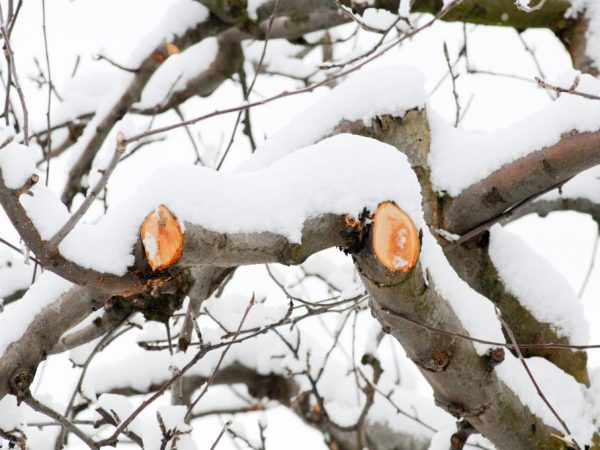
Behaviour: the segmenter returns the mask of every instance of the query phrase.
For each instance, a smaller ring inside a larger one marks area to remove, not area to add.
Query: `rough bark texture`
[[[564,445],[549,435],[554,432],[529,411],[495,375],[484,357],[478,356],[470,342],[433,334],[401,319],[399,315],[433,326],[465,333],[456,315],[431,283],[424,281],[419,265],[407,274],[387,272],[374,257],[371,247],[358,248],[357,235],[342,216],[328,215],[306,221],[301,243],[292,243],[284,237],[270,233],[225,234],[187,223],[183,256],[176,266],[152,275],[137,244],[135,268],[124,277],[97,273],[66,260],[58,253],[47,253],[42,240],[18,201],[19,193],[6,189],[0,176],[0,203],[28,246],[48,269],[80,285],[35,317],[20,340],[11,344],[0,359],[0,399],[9,392],[21,397],[27,391],[39,363],[51,352],[59,352],[93,339],[120,323],[131,311],[141,311],[149,320],[167,321],[191,288],[191,317],[197,314],[202,303],[238,265],[274,262],[297,265],[316,252],[336,245],[356,252],[355,261],[370,295],[373,313],[387,331],[399,341],[433,388],[437,403],[451,413],[466,420],[501,449],[559,449]],[[358,133],[392,145],[407,155],[423,189],[425,219],[430,226],[461,234],[490,219],[531,196],[600,162],[600,133],[567,133],[560,142],[502,167],[455,198],[440,199],[431,187],[428,162],[429,130],[425,111],[413,110],[402,117],[380,116],[369,127],[360,122],[343,122],[333,131]],[[140,112],[150,114],[162,113],[196,95],[207,96],[243,65],[241,39],[265,39],[276,0],[265,2],[258,10],[258,21],[248,19],[245,0],[199,0],[211,10],[211,18],[173,41],[181,50],[209,36],[219,36],[219,54],[210,68],[190,81],[184,90],[174,93],[165,104]],[[576,67],[595,75],[597,71],[586,54],[585,20],[566,20],[563,15],[570,4],[563,0],[547,0],[543,8],[531,14],[516,9],[513,0],[463,0],[444,20],[514,27],[518,30],[535,27],[548,27],[566,44]],[[472,241],[449,255],[454,267],[469,284],[496,302],[521,342],[562,342],[547,324],[539,323],[507,293],[489,259],[486,248]],[[312,410],[307,396],[296,396],[298,389],[293,380],[279,375],[259,375],[243,367],[233,366],[219,373],[216,383],[246,383],[255,398],[269,397],[291,408],[304,420],[330,437],[331,448],[356,449],[356,433],[342,430]],[[84,146],[71,172],[62,199],[69,205],[77,193],[82,191],[81,182],[114,124],[133,108],[148,80],[169,54],[162,44],[147,55],[124,92],[105,116],[97,118],[93,137]],[[281,0],[270,37],[302,41],[305,33],[350,22],[331,0]],[[369,449],[427,449],[428,443],[379,424],[367,423],[365,439]],[[529,349],[525,356],[541,355],[586,383],[585,353],[562,350],[537,352]],[[592,214],[599,221],[598,206],[585,199],[537,202],[519,211],[544,214],[557,209],[572,209]],[[98,325],[63,335],[109,299],[113,308]],[[415,0],[412,9],[416,12],[439,13],[443,0]],[[179,388],[188,395],[204,380],[183,376]],[[399,0],[376,0],[373,6],[397,12]],[[116,293],[136,294],[128,298],[110,297]],[[353,6],[358,14],[368,5]],[[180,341],[183,351],[190,342]],[[189,317],[184,327],[191,328]]]
[[[565,0],[547,0],[540,10],[529,13],[518,9],[512,0],[464,0],[443,19],[449,21],[469,22],[484,25],[510,26],[518,29],[535,28],[549,28],[556,32],[564,29],[571,25],[572,21],[565,19],[565,13],[570,6],[569,2]],[[322,13],[336,8],[335,2],[326,0],[282,0],[279,10],[279,15],[290,15],[297,17],[308,11],[317,11]],[[246,0],[199,0],[210,9],[225,20],[233,21],[235,17],[242,17],[245,13]],[[399,0],[376,0],[372,2],[362,2],[347,0],[341,0],[342,4],[353,8],[356,13],[361,13],[365,8],[372,7],[384,9],[397,13]],[[442,10],[444,4],[443,0],[415,0],[412,4],[411,11],[435,14]],[[260,7],[257,12],[258,20],[266,20],[273,9],[276,0],[271,0]]]
[[[8,346],[0,360],[0,399],[9,393],[19,397],[24,396],[33,380],[39,363],[45,359],[61,336],[66,331],[77,324],[95,310],[101,307],[109,299],[107,295],[96,292],[84,287],[74,287],[62,296],[57,303],[47,306],[34,318],[21,338]]]
[[[479,239],[474,239],[463,245],[454,247],[446,255],[458,274],[474,289],[491,300],[500,310],[504,319],[513,331],[517,342],[526,343],[570,343],[568,339],[557,334],[552,324],[540,322],[523,306],[515,296],[509,293],[500,279],[488,253],[489,240],[487,232]],[[521,351],[525,357],[538,356],[546,358],[581,383],[589,385],[589,380],[587,372],[587,354],[582,351],[574,351],[567,349],[542,349],[528,348]],[[509,343],[509,336],[505,337]]]
[[[600,132],[586,133],[572,132],[564,135],[558,143],[527,155],[503,166],[482,180],[468,187],[456,197],[446,199],[443,209],[443,228],[453,233],[463,234],[480,224],[500,214],[509,208],[530,197],[572,177],[582,171],[600,163]]]
[[[490,370],[485,358],[478,355],[470,341],[448,337],[429,332],[396,316],[401,315],[417,322],[466,334],[459,320],[449,305],[437,292],[431,280],[426,284],[419,264],[409,273],[392,273],[384,269],[375,258],[370,243],[354,257],[363,282],[370,295],[370,303],[373,314],[385,331],[392,334],[401,344],[433,389],[436,403],[453,415],[464,418],[500,449],[513,450],[550,449],[561,449],[564,445],[550,435],[561,433],[547,426],[518,400],[515,394]]]
[[[277,262],[284,264],[300,264],[309,256],[321,250],[332,247],[348,248],[356,242],[356,237],[343,216],[329,214],[307,220],[302,231],[302,238],[300,243],[292,243],[284,236],[268,232],[256,233],[221,233],[209,230],[201,226],[185,223],[185,236],[183,253],[178,265],[184,267],[202,265],[210,265],[216,267],[231,267],[241,265]]]
[[[20,194],[19,190],[12,190],[7,188],[0,170],[0,202],[8,218],[27,246],[36,256],[43,266],[71,282],[103,292],[114,293],[126,293],[139,291],[141,287],[139,280],[131,273],[121,276],[105,273],[101,273],[85,268],[66,259],[57,251],[49,251],[39,233],[19,200]]]

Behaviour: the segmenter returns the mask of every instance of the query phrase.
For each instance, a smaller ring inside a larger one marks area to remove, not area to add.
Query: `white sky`
[[[90,74],[90,80],[102,89],[104,77],[95,73],[115,71],[107,62],[92,60],[93,54],[102,53],[117,61],[125,61],[140,38],[155,27],[173,0],[47,0],[47,23],[53,81],[60,92],[70,78],[77,55],[81,57],[78,74]],[[596,234],[596,225],[587,217],[572,213],[554,213],[547,218],[527,217],[508,226],[510,230],[516,232],[560,271],[578,293],[592,258],[591,252]],[[550,101],[548,95],[533,84],[508,78],[479,75],[463,75],[457,81],[463,107],[472,95],[473,100],[461,126],[466,129],[492,130],[507,126],[538,110]],[[531,79],[538,74],[531,57],[525,52],[514,30],[467,25],[470,61],[478,69],[517,74]],[[463,25],[439,23],[370,65],[412,65],[421,69],[426,76],[427,91],[431,90],[445,73],[446,65],[442,51],[442,42],[447,41],[451,55],[455,55],[462,43]],[[41,24],[41,0],[25,2],[13,39],[19,72],[26,91],[33,127],[43,127],[45,122],[46,96],[27,78],[36,75],[34,56],[45,68]],[[180,130],[170,133],[164,143],[144,150],[118,167],[109,184],[110,200],[116,202],[144,180],[150,171],[167,163],[191,163],[195,157],[185,134]],[[259,142],[285,125],[294,117],[328,91],[324,87],[312,93],[283,99],[252,111],[255,139]],[[320,434],[300,424],[296,416],[281,408],[268,414],[268,439],[270,448],[324,448]],[[536,54],[546,77],[551,80],[562,71],[570,67],[568,56],[557,40],[547,30],[529,30],[523,36]],[[51,358],[42,373],[45,379],[37,392],[51,394],[55,401],[64,401],[75,376],[65,358]],[[190,99],[182,109],[187,117],[241,102],[240,88],[232,82],[225,82],[210,99]],[[222,140],[228,141],[235,115],[218,117],[194,126],[193,131],[201,135],[205,148],[217,148]],[[598,299],[600,292],[600,268],[596,266],[582,300],[588,319],[593,325],[600,313]],[[453,120],[455,107],[448,78],[429,99],[429,106],[448,120]],[[277,77],[260,77],[255,88],[255,99],[298,85]],[[196,432],[201,448],[207,448],[221,428],[215,418],[202,423]],[[246,139],[242,136],[237,140],[225,169],[231,170],[249,154]],[[361,34],[358,45],[353,40],[336,50],[340,57],[355,45],[367,48],[379,38]],[[16,241],[4,218],[0,218],[0,235]],[[262,283],[254,288],[273,296],[280,295],[274,286]],[[52,175],[51,186],[58,190],[64,180],[57,169]],[[600,352],[591,351],[589,355],[591,366],[600,366]],[[170,114],[157,119],[155,125],[170,123],[178,119]],[[600,328],[591,326],[591,342],[600,342]],[[255,433],[255,417],[243,419]],[[353,28],[346,26],[338,30],[339,35],[348,35]],[[246,284],[253,278],[252,269],[248,269],[248,276],[240,277]],[[235,448],[225,439],[219,448]],[[318,51],[308,58],[318,62]]]

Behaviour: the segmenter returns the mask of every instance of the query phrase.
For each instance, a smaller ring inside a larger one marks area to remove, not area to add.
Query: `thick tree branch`
[[[454,247],[446,255],[457,273],[474,289],[492,301],[500,311],[516,337],[517,342],[538,343],[560,343],[569,344],[569,339],[558,334],[553,324],[538,321],[519,301],[517,297],[510,293],[502,281],[488,253],[489,241],[489,233],[485,233],[480,239],[474,239],[462,245]],[[539,356],[547,359],[567,373],[571,374],[579,382],[588,385],[589,381],[587,370],[587,354],[583,351],[550,349],[550,348],[530,348],[522,349],[525,357]]]
[[[142,285],[132,273],[128,273],[123,276],[117,276],[113,274],[101,273],[78,265],[66,259],[58,251],[50,251],[19,200],[21,189],[13,190],[6,187],[0,170],[0,203],[12,224],[28,247],[45,267],[62,277],[74,283],[104,292],[119,293],[123,294],[140,291]],[[32,183],[34,179],[32,175]]]
[[[225,268],[253,264],[271,263],[276,262],[283,264],[300,264],[309,256],[324,249],[334,247],[347,248],[356,244],[357,237],[353,229],[347,222],[345,216],[328,214],[318,217],[309,219],[305,222],[302,232],[302,239],[300,243],[292,243],[284,236],[268,232],[256,233],[220,233],[208,230],[201,226],[185,223],[185,229],[184,248],[178,265],[184,267],[203,265],[208,265]]]
[[[427,284],[419,265],[407,273],[387,271],[377,260],[370,245],[371,238],[367,237],[369,244],[355,256],[356,263],[366,288],[370,295],[370,303],[374,315],[382,324],[384,331],[391,333],[402,345],[408,356],[418,367],[433,389],[436,403],[455,416],[463,417],[500,449],[527,450],[534,448],[561,449],[563,444],[551,436],[558,432],[547,426],[525,406],[513,392],[489,369],[484,357],[478,356],[471,342],[425,332],[413,322],[465,332],[460,321],[450,306],[437,291],[431,279]],[[408,317],[410,322],[402,319]]]
[[[27,394],[30,385],[34,378],[39,363],[45,359],[63,333],[77,324],[95,310],[103,305],[109,296],[84,287],[74,287],[61,296],[59,300],[43,309],[31,322],[24,334],[18,341],[11,343],[0,357],[0,399],[8,393],[21,397]]]
[[[58,354],[69,350],[92,341],[117,327],[127,319],[131,312],[124,308],[106,310],[102,316],[97,318],[87,326],[81,329],[62,336],[56,345],[51,350],[50,354]]]
[[[541,9],[528,13],[517,8],[512,0],[463,0],[454,11],[443,19],[447,21],[457,21],[488,25],[508,26],[520,29],[543,27],[551,29],[556,32],[564,29],[570,25],[571,21],[565,19],[565,13],[571,5],[567,0],[547,0]],[[307,11],[323,14],[336,9],[335,2],[327,0],[283,0],[278,13],[280,17],[292,17],[305,16]],[[226,2],[215,0],[198,0],[222,20],[231,23],[238,23],[248,20],[246,10],[247,0],[233,0]],[[373,2],[361,2],[349,0],[341,0],[342,4],[352,8],[355,13],[361,13],[365,8],[373,7],[387,10],[394,13],[398,11],[398,0],[377,0]],[[411,11],[415,12],[436,14],[443,8],[444,2],[440,0],[417,0],[412,3]],[[262,4],[256,11],[258,23],[267,20],[272,10],[275,0],[271,0]]]
[[[70,169],[68,181],[63,191],[62,199],[65,204],[70,205],[74,196],[81,191],[81,181],[83,176],[89,172],[94,158],[114,125],[125,115],[133,104],[139,100],[144,87],[156,70],[169,55],[167,51],[162,44],[156,48],[143,60],[129,84],[107,114],[101,117],[99,121],[91,120],[89,126],[95,126],[93,135],[83,148],[77,161]],[[196,27],[188,29],[183,35],[175,38],[172,43],[179,49],[183,49],[209,36],[215,35],[225,27],[221,22],[210,17],[206,22],[199,23]]]
[[[153,115],[165,112],[179,105],[194,96],[208,97],[226,80],[230,78],[233,74],[237,72],[243,63],[244,57],[241,45],[241,39],[247,36],[235,28],[233,28],[222,33],[217,36],[218,48],[218,52],[215,59],[206,70],[187,80],[185,87],[172,93],[166,101],[159,105],[139,111],[134,111],[138,113]]]
[[[443,205],[443,215],[441,227],[446,230],[460,235],[495,217],[516,204],[556,184],[567,180],[582,171],[600,163],[600,132],[571,132],[564,135],[558,143],[527,155],[503,166],[487,177],[465,189],[456,198],[448,198]]]

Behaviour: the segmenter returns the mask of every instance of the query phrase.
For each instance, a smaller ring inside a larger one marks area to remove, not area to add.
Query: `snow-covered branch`
[[[555,269],[542,258],[530,250],[525,242],[496,225],[490,233],[472,242],[453,247],[446,255],[457,273],[475,290],[493,302],[500,311],[519,342],[536,343],[560,342],[574,344],[588,341],[587,328],[579,298],[560,274],[555,273]],[[582,383],[589,386],[589,379],[586,366],[588,357],[584,352],[568,349],[557,351],[541,348],[522,349],[526,356],[539,356],[547,359]]]

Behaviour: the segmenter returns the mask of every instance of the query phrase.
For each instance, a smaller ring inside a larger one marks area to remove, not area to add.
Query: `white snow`
[[[62,88],[63,96],[63,100],[52,114],[52,124],[56,125],[73,120],[85,114],[94,113],[105,95],[113,90],[116,83],[120,83],[122,79],[120,73],[116,73],[112,70],[105,69],[90,73],[85,73],[78,74],[74,77],[69,79]],[[45,118],[34,128],[38,130],[46,130],[47,126]],[[53,141],[57,139],[53,136]]]
[[[187,30],[208,19],[209,15],[209,10],[199,2],[192,0],[178,0],[169,8],[155,30],[147,34],[144,38],[139,40],[140,44],[131,56],[128,64],[135,68],[162,43],[166,43],[175,37],[183,35]]]
[[[0,400],[0,429],[6,432],[21,429],[24,421],[23,406],[17,405],[17,400],[15,396],[7,395]]]
[[[5,185],[10,189],[17,189],[23,186],[32,175],[37,173],[36,166],[36,153],[34,149],[15,142],[12,142],[4,148],[0,150],[0,169]]]
[[[558,413],[570,429],[572,434],[581,446],[589,444],[593,434],[597,429],[594,423],[593,409],[586,397],[586,387],[578,383],[575,379],[547,360],[539,357],[530,357],[525,360],[541,390],[547,398],[549,402]],[[506,352],[505,360],[495,368],[496,373],[530,410],[547,424],[562,432],[563,430],[561,426],[547,406],[539,396],[520,361],[509,352]]]
[[[586,40],[585,54],[591,58],[596,69],[600,69],[600,3],[596,0],[570,0],[571,6],[567,11],[565,15],[568,18],[574,18],[583,13],[588,21],[588,25],[585,38]]]
[[[588,342],[589,336],[589,326],[584,316],[582,303],[567,281],[550,263],[530,248],[522,238],[507,231],[496,225],[491,229],[490,238],[489,255],[504,285],[537,320],[544,323],[550,323],[560,335],[568,337],[570,342],[576,344],[584,344]]]
[[[272,136],[261,146],[256,151],[255,155],[240,165],[240,170],[252,170],[264,167],[285,155],[306,146],[314,143],[331,133],[340,122],[362,120],[366,125],[370,125],[372,119],[378,115],[388,114],[401,117],[409,110],[423,107],[425,99],[424,78],[421,72],[417,69],[405,66],[378,68],[362,71],[337,86],[329,93],[291,121],[288,125]]]
[[[410,0],[400,0],[398,11],[399,16],[404,17],[408,17],[410,14],[410,10],[411,6],[410,4]]]
[[[17,341],[26,331],[33,318],[45,308],[53,303],[73,285],[69,282],[48,271],[46,271],[38,277],[37,281],[31,286],[21,300],[10,304],[5,307],[5,311],[0,316],[0,350],[0,356],[2,355],[10,343]]]
[[[560,191],[557,189],[551,191],[540,197],[538,200],[556,200],[561,198],[570,199],[576,199],[580,198],[589,200],[594,203],[600,203],[600,166],[596,166],[581,172],[563,186]]]
[[[431,149],[429,159],[432,171],[431,178],[435,189],[456,197],[465,188],[487,176],[502,166],[532,152],[557,143],[563,134],[575,130],[581,132],[592,132],[600,129],[600,101],[594,101],[570,94],[563,94],[551,104],[527,118],[509,127],[490,133],[468,132],[454,128],[434,112],[428,111],[431,133]],[[582,75],[578,89],[590,93],[600,94],[600,81],[588,75]]]
[[[365,207],[373,212],[381,201],[392,200],[412,217],[420,229],[422,220],[420,186],[405,156],[393,147],[370,138],[341,134],[291,154],[264,169],[241,173],[225,174],[201,167],[170,167],[159,170],[144,183],[130,199],[113,208],[94,225],[80,222],[58,247],[62,255],[81,266],[122,275],[133,262],[132,248],[138,238],[140,226],[145,216],[159,204],[164,204],[182,221],[198,224],[212,230],[229,233],[239,232],[244,233],[267,231],[285,236],[292,242],[300,242],[302,226],[306,219],[328,213],[359,215]],[[40,200],[37,191],[23,203],[43,238],[49,238],[66,219],[64,206],[57,200],[45,195]]]
[[[137,68],[159,46],[186,32],[186,30],[206,20],[209,15],[208,9],[195,0],[179,0],[170,7],[157,27],[140,40],[140,44],[125,63],[125,67]],[[78,160],[84,149],[93,138],[99,125],[105,118],[128,88],[135,75],[130,73],[121,72],[115,74],[112,80],[113,88],[108,90],[96,106],[94,117],[87,125],[82,135],[70,149],[70,158],[71,164]],[[107,139],[104,143],[114,147],[114,140]],[[68,116],[69,112],[64,110],[63,115]],[[81,108],[75,103],[75,110]]]
[[[497,319],[494,306],[490,300],[475,291],[457,275],[448,262],[441,248],[427,227],[424,227],[421,254],[420,259],[423,270],[429,274],[438,293],[449,303],[465,329],[471,337],[496,342],[505,342],[500,323]],[[483,355],[494,346],[473,342],[478,354]]]
[[[167,101],[169,95],[184,90],[190,81],[195,77],[207,70],[216,58],[218,51],[217,37],[211,37],[205,39],[198,43],[191,46],[180,53],[172,55],[158,68],[146,85],[143,91],[140,103],[136,106],[142,108],[149,108],[160,105]]]
[[[74,364],[79,366],[83,366],[97,346],[102,338],[98,338],[93,340],[82,345],[76,347],[69,351],[69,360]],[[71,333],[71,330],[68,331]]]
[[[397,21],[398,17],[386,9],[368,8],[362,13],[362,22],[371,27],[383,32],[389,28]],[[399,15],[403,17],[408,17],[410,9],[410,4],[406,9],[407,0],[402,0],[400,6]]]
[[[247,3],[247,9],[248,17],[252,20],[257,20],[258,18],[257,14],[257,10],[263,5],[269,2],[271,0],[248,0]]]
[[[67,208],[54,191],[38,183],[30,192],[31,195],[25,195],[21,196],[20,200],[27,213],[28,217],[31,219],[42,239],[47,240],[53,237],[70,217]],[[85,250],[82,246],[81,250]]]
[[[224,297],[210,299],[203,304],[203,309],[205,308],[210,312],[211,316],[216,318],[220,324],[224,326],[229,332],[234,332],[239,325],[240,319],[248,306],[250,298],[239,294],[231,294]],[[272,305],[263,304],[257,302],[249,312],[244,323],[244,328],[251,328],[263,326],[266,323],[274,323],[284,318],[287,312],[288,308],[286,304]]]
[[[125,396],[121,395],[104,393],[98,399],[95,405],[96,410],[97,409],[101,408],[112,416],[118,422],[119,422],[130,416],[134,409],[134,407],[130,400]],[[129,424],[128,429],[142,437],[145,427],[142,418],[138,416]],[[98,415],[98,420],[102,417]]]
[[[185,416],[187,412],[187,406],[183,405],[167,405],[158,408],[157,411],[161,418],[166,430],[176,430],[183,432],[191,431],[191,426],[185,423]]]
[[[448,450],[450,442],[451,437],[456,431],[456,427],[445,428],[440,430],[436,432],[432,438],[428,450]]]
[[[316,67],[296,58],[278,55],[274,55],[265,63],[263,63],[267,71],[274,74],[284,75],[304,80],[314,75],[318,72]]]
[[[27,289],[31,283],[34,264],[25,264],[23,257],[13,257],[12,255],[7,257],[0,256],[0,298],[4,298],[20,290]]]

